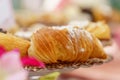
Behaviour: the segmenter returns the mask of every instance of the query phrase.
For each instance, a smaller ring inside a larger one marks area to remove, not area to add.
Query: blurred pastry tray
[[[75,69],[82,68],[80,67],[85,68],[86,68],[90,67],[94,65],[100,65],[104,63],[110,62],[113,58],[110,54],[109,56],[108,54],[107,59],[100,59],[96,58],[90,59],[87,61],[83,63],[65,63],[55,64],[47,65],[47,67],[43,69],[34,67],[26,67],[25,70],[26,68],[29,72],[29,75],[30,77],[35,76],[40,76],[48,74],[54,72],[64,72],[71,71]]]

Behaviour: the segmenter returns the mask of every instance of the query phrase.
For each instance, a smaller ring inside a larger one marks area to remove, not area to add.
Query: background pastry
[[[43,15],[42,13],[39,19],[39,23],[41,23],[48,26],[55,26],[60,25],[58,26],[62,25],[66,25],[67,24],[69,20],[67,16],[65,14],[61,13],[44,13]]]
[[[111,45],[112,41],[111,43],[111,32],[109,26],[104,22],[99,22],[95,23],[91,22],[85,27],[85,29],[94,35],[99,39],[100,39],[103,45],[106,46]]]
[[[66,25],[67,24],[69,20],[65,14],[61,13],[55,13],[51,12],[45,13],[39,13],[38,11],[38,13],[26,11],[22,11],[24,12],[17,12],[15,18],[16,18],[16,22],[22,27],[29,27],[34,24],[38,23],[49,26],[52,26],[55,25],[53,26],[58,25]]]
[[[43,28],[39,30],[35,33],[32,35],[31,44],[31,45],[28,51],[29,56],[35,57],[37,59],[42,61],[46,63],[58,63],[59,61],[66,62],[82,62],[86,61],[91,58],[95,58],[106,59],[107,56],[103,50],[101,43],[99,42],[97,38],[96,38],[88,32],[77,27],[71,26],[73,27],[69,27],[63,26],[61,27],[55,27]]]
[[[98,38],[98,39],[103,40],[109,40],[111,38],[110,29],[107,24],[103,23],[105,22],[101,22],[93,23],[95,22],[90,22],[85,28],[86,30],[90,32]]]
[[[20,52],[22,57],[27,55],[27,53],[29,46],[30,46],[29,41],[16,37],[10,34],[8,34],[0,33],[0,46],[2,46],[8,51],[15,49],[19,49]]]
[[[41,15],[39,13],[35,13],[28,11],[21,11],[23,12],[20,11],[16,12],[16,13],[15,17],[16,21],[20,27],[28,27],[33,24],[37,23],[39,19],[39,15]]]

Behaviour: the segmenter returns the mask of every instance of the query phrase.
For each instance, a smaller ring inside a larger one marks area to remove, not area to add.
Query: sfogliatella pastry
[[[112,41],[111,43],[111,32],[109,26],[104,22],[100,22],[94,23],[92,22],[88,24],[85,28],[85,29],[94,35],[99,39],[101,40],[104,46],[111,45]]]
[[[98,38],[98,39],[103,40],[109,40],[111,38],[110,29],[107,24],[103,23],[105,22],[101,22],[93,23],[95,22],[90,22],[85,28],[86,30],[90,32]]]
[[[92,58],[105,59],[107,58],[107,56],[104,51],[102,46],[99,40],[88,32],[77,27],[71,26],[73,27],[68,27],[64,26],[62,27],[51,27],[39,29],[37,32],[32,35],[31,44],[31,45],[28,51],[28,55],[34,57],[39,60],[45,62],[43,63],[49,64],[63,62],[73,62],[71,63],[78,62],[83,62],[87,61],[87,60]]]
[[[29,42],[29,41],[16,37],[10,34],[8,34],[0,33],[0,46],[2,46],[8,51],[15,49],[19,49],[20,53],[21,53],[21,57],[28,55],[27,54],[28,49],[30,45]]]

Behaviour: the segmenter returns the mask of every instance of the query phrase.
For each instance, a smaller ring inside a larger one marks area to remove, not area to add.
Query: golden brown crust
[[[106,55],[103,50],[102,45],[98,42],[97,38],[96,38],[86,31],[84,30],[82,30],[76,27],[71,28],[73,29],[65,28],[43,28],[39,30],[35,33],[33,35],[31,41],[31,47],[30,47],[28,52],[30,56],[37,58],[37,59],[42,61],[46,63],[57,63],[58,61],[69,62],[83,62],[89,59],[90,58],[100,58],[105,59],[106,57]]]
[[[20,50],[21,56],[26,56],[27,54],[28,49],[30,45],[29,42],[30,41],[24,40],[22,39],[14,36],[10,34],[8,34],[0,33],[0,46],[6,47],[4,48],[8,51],[18,48],[16,49],[19,49]]]

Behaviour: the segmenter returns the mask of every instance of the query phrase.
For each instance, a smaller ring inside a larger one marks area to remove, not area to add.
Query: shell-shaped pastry
[[[2,46],[8,51],[15,49],[19,49],[19,50],[21,54],[21,56],[26,56],[28,52],[27,52],[30,45],[30,42],[21,38],[16,37],[10,34],[8,34],[0,33],[0,46]]]
[[[85,29],[94,35],[99,39],[105,40],[109,40],[111,37],[110,29],[108,25],[103,22],[99,22],[95,23],[92,22],[88,24],[85,28]]]
[[[96,37],[95,37],[88,32],[77,27],[68,27],[64,26],[66,27],[52,27],[39,29],[37,32],[32,35],[31,41],[31,45],[28,51],[29,56],[35,57],[37,59],[46,63],[58,63],[59,61],[66,62],[82,62],[86,61],[91,58],[96,58],[105,59],[106,57],[106,56],[105,52],[104,52],[101,44]]]

